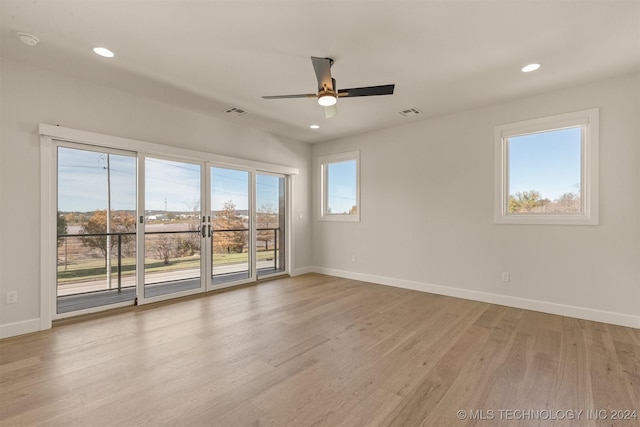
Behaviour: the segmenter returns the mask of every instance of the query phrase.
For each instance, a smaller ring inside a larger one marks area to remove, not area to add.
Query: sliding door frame
[[[252,178],[252,199],[251,203],[255,203],[255,174],[261,172],[281,174],[286,176],[287,219],[286,232],[287,245],[285,259],[285,271],[281,274],[287,274],[291,267],[291,177],[300,173],[297,168],[219,155],[212,153],[164,145],[138,140],[107,135],[47,124],[39,124],[40,144],[40,200],[41,204],[40,219],[41,240],[40,245],[40,331],[51,328],[53,319],[58,318],[54,304],[57,292],[52,291],[52,284],[56,284],[56,273],[57,227],[56,223],[57,207],[57,190],[56,141],[93,147],[94,149],[119,150],[135,153],[139,156],[165,157],[180,161],[201,162],[205,164],[205,170],[211,165],[215,166],[249,170]],[[205,271],[207,283],[205,290],[211,290],[209,273]],[[104,311],[103,306],[81,312],[93,312]],[[255,218],[253,218],[252,234],[251,239],[255,241]],[[140,192],[140,184],[138,184],[138,202],[145,192]],[[256,278],[254,261],[253,265],[252,278]],[[141,171],[139,167],[137,172],[140,177]],[[139,205],[138,212],[144,208]],[[208,189],[208,185],[200,191]],[[114,306],[106,306],[107,309]]]
[[[52,157],[52,163],[54,164],[50,181],[54,190],[52,197],[53,205],[53,212],[52,218],[56,219],[58,215],[58,184],[59,148],[64,148],[87,151],[97,153],[111,154],[129,157],[136,160],[137,153],[134,151],[121,149],[67,141],[59,139],[54,139],[51,141]],[[50,311],[54,319],[60,319],[94,312],[97,309],[117,308],[135,304],[135,300],[121,302],[100,306],[94,308],[82,309],[64,313],[58,313],[58,285],[57,281],[58,277],[58,265],[54,262],[53,266],[55,278],[54,283],[54,297],[49,299]],[[136,203],[136,213],[138,210],[138,203]],[[139,189],[136,181],[136,191]],[[57,243],[54,250],[57,252]],[[108,270],[107,275],[112,274]],[[57,235],[55,240],[57,241]]]
[[[146,160],[150,158],[155,159],[188,163],[200,166],[200,213],[199,228],[203,225],[202,220],[208,212],[204,206],[206,193],[205,182],[207,163],[200,160],[139,152],[137,156],[138,186],[138,201],[136,246],[137,256],[136,286],[137,304],[142,305],[195,294],[207,291],[206,282],[206,262],[208,243],[208,238],[204,237],[199,232],[200,246],[200,286],[195,289],[171,293],[150,297],[146,297],[145,268],[146,244],[146,227],[147,223],[146,212]]]
[[[217,290],[249,283],[257,282],[255,247],[255,198],[256,190],[254,177],[256,173],[255,169],[240,166],[236,166],[215,162],[207,162],[206,167],[207,176],[206,180],[207,192],[207,207],[205,212],[207,216],[211,215],[212,230],[216,231],[213,227],[213,211],[211,205],[212,190],[211,185],[212,181],[211,174],[211,168],[217,168],[234,170],[248,173],[248,211],[249,215],[248,234],[248,261],[249,275],[247,278],[221,283],[213,283],[213,270],[212,259],[213,255],[212,240],[209,243],[209,257],[207,263],[207,280],[206,291]]]
[[[254,265],[256,268],[256,280],[265,279],[289,273],[290,262],[290,253],[289,249],[290,241],[289,237],[290,233],[291,215],[292,211],[290,202],[291,194],[291,190],[290,177],[285,174],[267,171],[255,170],[253,178],[254,194],[253,201],[255,205],[253,212],[254,232],[253,242],[256,247],[254,251],[256,258]],[[262,275],[258,278],[257,263],[257,214],[258,210],[257,201],[258,194],[257,187],[257,179],[258,175],[262,175],[271,176],[284,179],[284,225],[283,225],[285,248],[283,258],[285,268],[281,271]]]

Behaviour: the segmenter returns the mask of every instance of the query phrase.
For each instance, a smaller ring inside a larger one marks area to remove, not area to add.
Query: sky
[[[77,211],[84,212],[107,208],[108,202],[107,193],[107,155],[103,153],[59,147],[58,152],[58,211]],[[135,210],[136,204],[136,158],[112,154],[108,156],[111,175],[111,210]]]
[[[222,168],[212,168],[211,175],[212,201],[212,210],[219,210],[223,208],[224,203],[230,200],[236,205],[236,209],[243,210],[248,210],[248,198],[249,176],[249,172]],[[264,206],[270,206],[276,210],[279,205],[279,192],[280,186],[279,181],[281,178],[276,176],[257,174],[256,189],[257,196],[256,205],[258,209]]]
[[[542,197],[553,201],[566,193],[580,193],[581,171],[581,127],[574,127],[565,129],[513,137],[509,137],[509,194],[533,190],[539,191]]]
[[[349,213],[350,209],[355,205],[357,200],[356,195],[356,160],[348,160],[348,161],[329,163],[327,166],[327,210],[334,214]]]
[[[107,160],[109,161],[111,196],[111,210],[136,210],[136,158],[127,156],[60,147],[58,151],[58,210],[87,212],[107,208],[108,198]],[[201,165],[151,158],[145,158],[145,209],[159,211],[189,211],[200,207],[201,189],[200,179]],[[248,209],[249,179],[249,172],[220,168],[212,168],[211,174],[212,202],[211,210],[220,210],[225,202],[232,200],[239,211]],[[257,174],[257,207],[272,205],[276,209],[279,205],[279,181],[281,177]]]
[[[182,162],[177,162],[160,159],[145,158],[145,210],[162,211],[188,211],[199,210],[201,194],[201,166]]]

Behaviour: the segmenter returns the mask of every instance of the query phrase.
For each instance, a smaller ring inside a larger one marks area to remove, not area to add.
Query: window
[[[359,221],[360,217],[359,164],[359,151],[326,156],[319,158],[321,206],[320,219],[330,221]]]
[[[98,311],[111,307],[148,303],[217,289],[287,272],[290,254],[288,217],[291,207],[289,176],[298,173],[298,169],[99,134],[40,123],[41,183],[41,285],[40,324],[43,329],[50,327],[52,319]],[[221,216],[231,220],[231,224],[218,224]]]
[[[520,122],[496,127],[495,132],[496,155],[495,222],[502,224],[569,224],[598,225],[598,109],[582,111]]]

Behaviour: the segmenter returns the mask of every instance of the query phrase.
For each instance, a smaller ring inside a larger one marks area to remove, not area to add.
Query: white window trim
[[[599,221],[599,189],[598,185],[599,179],[599,108],[585,110],[534,119],[503,125],[495,127],[495,223],[501,224],[597,225]],[[584,125],[581,150],[581,194],[582,212],[577,214],[565,214],[527,213],[508,214],[509,177],[508,152],[507,138],[520,135],[560,129]]]
[[[361,204],[360,203],[360,151],[351,151],[337,154],[322,156],[318,158],[319,182],[320,207],[319,218],[320,221],[347,221],[356,222],[360,221]],[[355,214],[329,214],[327,211],[328,198],[327,189],[327,164],[348,161],[349,161],[356,160],[356,205],[357,209]]]

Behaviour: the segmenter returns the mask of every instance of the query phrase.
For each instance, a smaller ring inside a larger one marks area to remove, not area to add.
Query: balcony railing
[[[62,234],[58,236],[58,288],[68,287],[64,294],[72,294],[111,289],[121,292],[123,288],[135,287],[136,255],[135,231],[106,233]],[[189,270],[199,271],[200,255],[200,230],[180,231],[145,231],[145,272],[161,274],[172,271]],[[240,264],[248,263],[247,243],[242,244],[242,238],[237,238],[235,247],[228,246],[223,251],[222,236],[232,234],[244,233],[248,241],[248,229],[213,229],[211,242],[213,266]],[[260,269],[272,269],[277,270],[281,269],[280,257],[279,227],[257,228],[256,242],[257,248],[257,261],[261,264]],[[114,278],[115,286],[111,288],[109,275]],[[226,241],[234,241],[231,237]],[[266,261],[274,261],[272,265]]]

